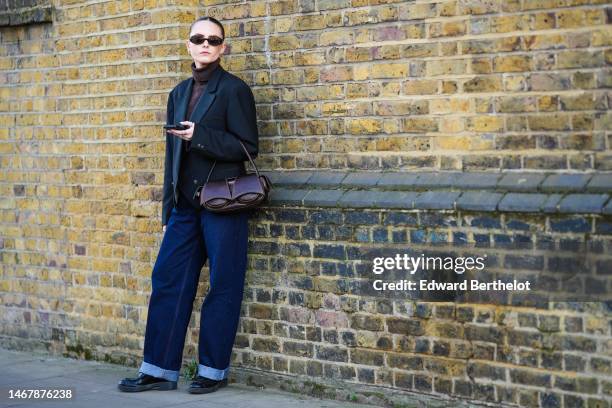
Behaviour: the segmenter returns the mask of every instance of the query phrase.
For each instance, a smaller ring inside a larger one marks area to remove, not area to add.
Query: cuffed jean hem
[[[198,375],[214,380],[221,380],[227,377],[228,371],[229,373],[229,365],[226,369],[222,370],[217,369],[200,364],[198,364]]]
[[[163,378],[170,381],[174,381],[174,382],[178,381],[179,375],[179,371],[171,370],[167,370],[152,364],[146,362],[142,362],[139,372],[153,376],[159,378]]]

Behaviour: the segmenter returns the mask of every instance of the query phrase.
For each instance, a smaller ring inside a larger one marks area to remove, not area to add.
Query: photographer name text
[[[460,276],[467,271],[482,271],[485,266],[486,255],[482,257],[455,257],[425,256],[424,254],[414,257],[407,254],[397,254],[393,257],[378,257],[373,260],[372,272],[376,275],[380,275],[388,270],[403,271],[412,276],[421,271],[451,271]],[[387,281],[380,279],[375,279],[372,284],[374,289],[378,291],[460,291],[527,291],[531,290],[531,281],[504,281],[497,279],[487,282],[476,279],[468,279],[458,282],[445,282],[432,279],[423,279],[413,280],[403,279],[392,281]]]

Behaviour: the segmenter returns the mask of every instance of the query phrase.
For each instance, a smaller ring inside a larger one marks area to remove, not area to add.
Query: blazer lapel
[[[174,123],[178,123],[185,120],[196,123],[200,122],[212,104],[215,99],[218,84],[225,71],[221,65],[219,65],[210,78],[207,84],[204,92],[199,99],[189,119],[184,119],[186,114],[193,87],[193,79],[187,81],[187,85],[179,98],[179,103],[175,114]],[[176,137],[178,140],[180,151],[182,151],[183,145],[183,139]]]

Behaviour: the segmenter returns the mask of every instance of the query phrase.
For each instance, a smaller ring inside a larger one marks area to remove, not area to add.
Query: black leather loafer
[[[118,383],[119,390],[126,392],[137,392],[149,390],[173,390],[177,388],[177,382],[155,377],[140,372],[137,378],[125,378]]]
[[[194,381],[191,384],[188,391],[189,393],[196,394],[210,393],[215,391],[220,388],[226,386],[228,382],[227,378],[220,380],[214,380],[204,377],[198,375]]]

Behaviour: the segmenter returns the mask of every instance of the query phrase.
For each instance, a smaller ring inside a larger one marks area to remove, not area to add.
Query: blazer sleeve
[[[174,136],[165,131],[166,135],[165,162],[164,167],[163,197],[162,212],[162,226],[167,225],[174,204],[172,178],[173,150],[173,140]],[[167,111],[166,124],[172,124],[174,119],[172,91],[169,93],[167,104]]]
[[[258,150],[258,134],[255,101],[252,91],[246,83],[242,83],[234,89],[229,98],[227,110],[227,130],[213,129],[201,123],[195,123],[190,148],[213,160],[226,161],[246,161],[248,158],[238,139],[242,140],[247,150],[253,159],[257,158]]]

